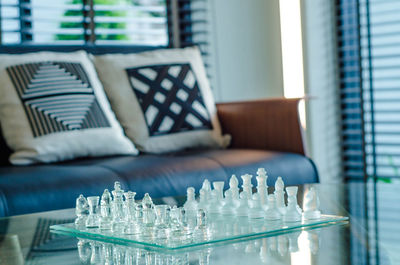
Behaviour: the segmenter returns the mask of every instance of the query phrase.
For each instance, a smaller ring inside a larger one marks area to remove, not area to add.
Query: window
[[[201,36],[207,32],[203,29],[207,23],[206,14],[206,0],[74,0],[0,0],[1,29],[0,40],[2,46],[15,45],[33,46],[38,45],[74,45],[78,46],[85,45],[99,46],[110,45],[144,46],[159,47],[181,47],[199,45],[205,55],[207,51],[208,42],[203,40]]]
[[[343,160],[346,177],[353,179],[361,179],[372,178],[376,179],[400,177],[400,29],[400,22],[399,18],[400,6],[400,1],[382,0],[337,0],[338,48],[342,118]]]

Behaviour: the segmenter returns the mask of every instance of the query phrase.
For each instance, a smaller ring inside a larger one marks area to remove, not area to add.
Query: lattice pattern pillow
[[[92,64],[84,52],[68,53],[42,53],[18,55],[0,55],[0,119],[4,136],[7,143],[14,151],[10,158],[12,164],[29,164],[37,162],[52,162],[84,156],[98,156],[118,154],[136,154],[137,151],[131,142],[125,136],[110,107]]]
[[[196,147],[227,147],[230,137],[221,135],[220,125],[217,118],[214,100],[206,75],[199,50],[195,48],[186,48],[184,49],[172,49],[125,55],[119,54],[96,56],[94,62],[112,106],[127,135],[136,145],[142,151],[154,153],[161,153]]]

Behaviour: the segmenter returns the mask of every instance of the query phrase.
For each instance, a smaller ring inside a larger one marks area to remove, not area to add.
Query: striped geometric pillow
[[[114,116],[92,65],[86,54],[82,52],[66,54],[44,53],[17,55],[0,55],[0,77],[2,81],[0,92],[6,96],[0,98],[0,120],[6,141],[14,151],[10,158],[10,162],[14,164],[29,164],[37,162],[47,162],[58,161],[83,156],[99,156],[117,154],[136,154],[137,151],[131,142],[124,136],[121,128]]]

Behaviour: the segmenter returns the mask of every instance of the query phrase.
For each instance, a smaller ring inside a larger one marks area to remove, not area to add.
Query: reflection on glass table
[[[162,254],[155,252],[115,245],[51,234],[48,229],[50,225],[72,222],[75,218],[74,210],[70,209],[11,217],[0,219],[0,258],[1,264],[108,264],[134,264],[325,264],[400,264],[400,229],[398,225],[400,218],[400,183],[381,183],[358,183],[323,185],[312,185],[319,191],[322,213],[332,214],[350,217],[350,223],[343,225],[336,225],[310,230],[250,240],[243,242],[178,253],[170,253]],[[181,204],[185,198],[164,198],[156,203]],[[311,185],[299,186],[299,204],[302,205],[302,194],[309,189]]]

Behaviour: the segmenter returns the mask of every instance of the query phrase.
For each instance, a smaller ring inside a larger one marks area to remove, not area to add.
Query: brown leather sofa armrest
[[[223,133],[229,133],[232,137],[231,148],[247,148],[289,152],[305,154],[305,146],[303,136],[303,130],[299,119],[298,104],[301,99],[289,99],[280,98],[276,99],[268,99],[252,101],[221,103],[217,104],[217,110]]]

